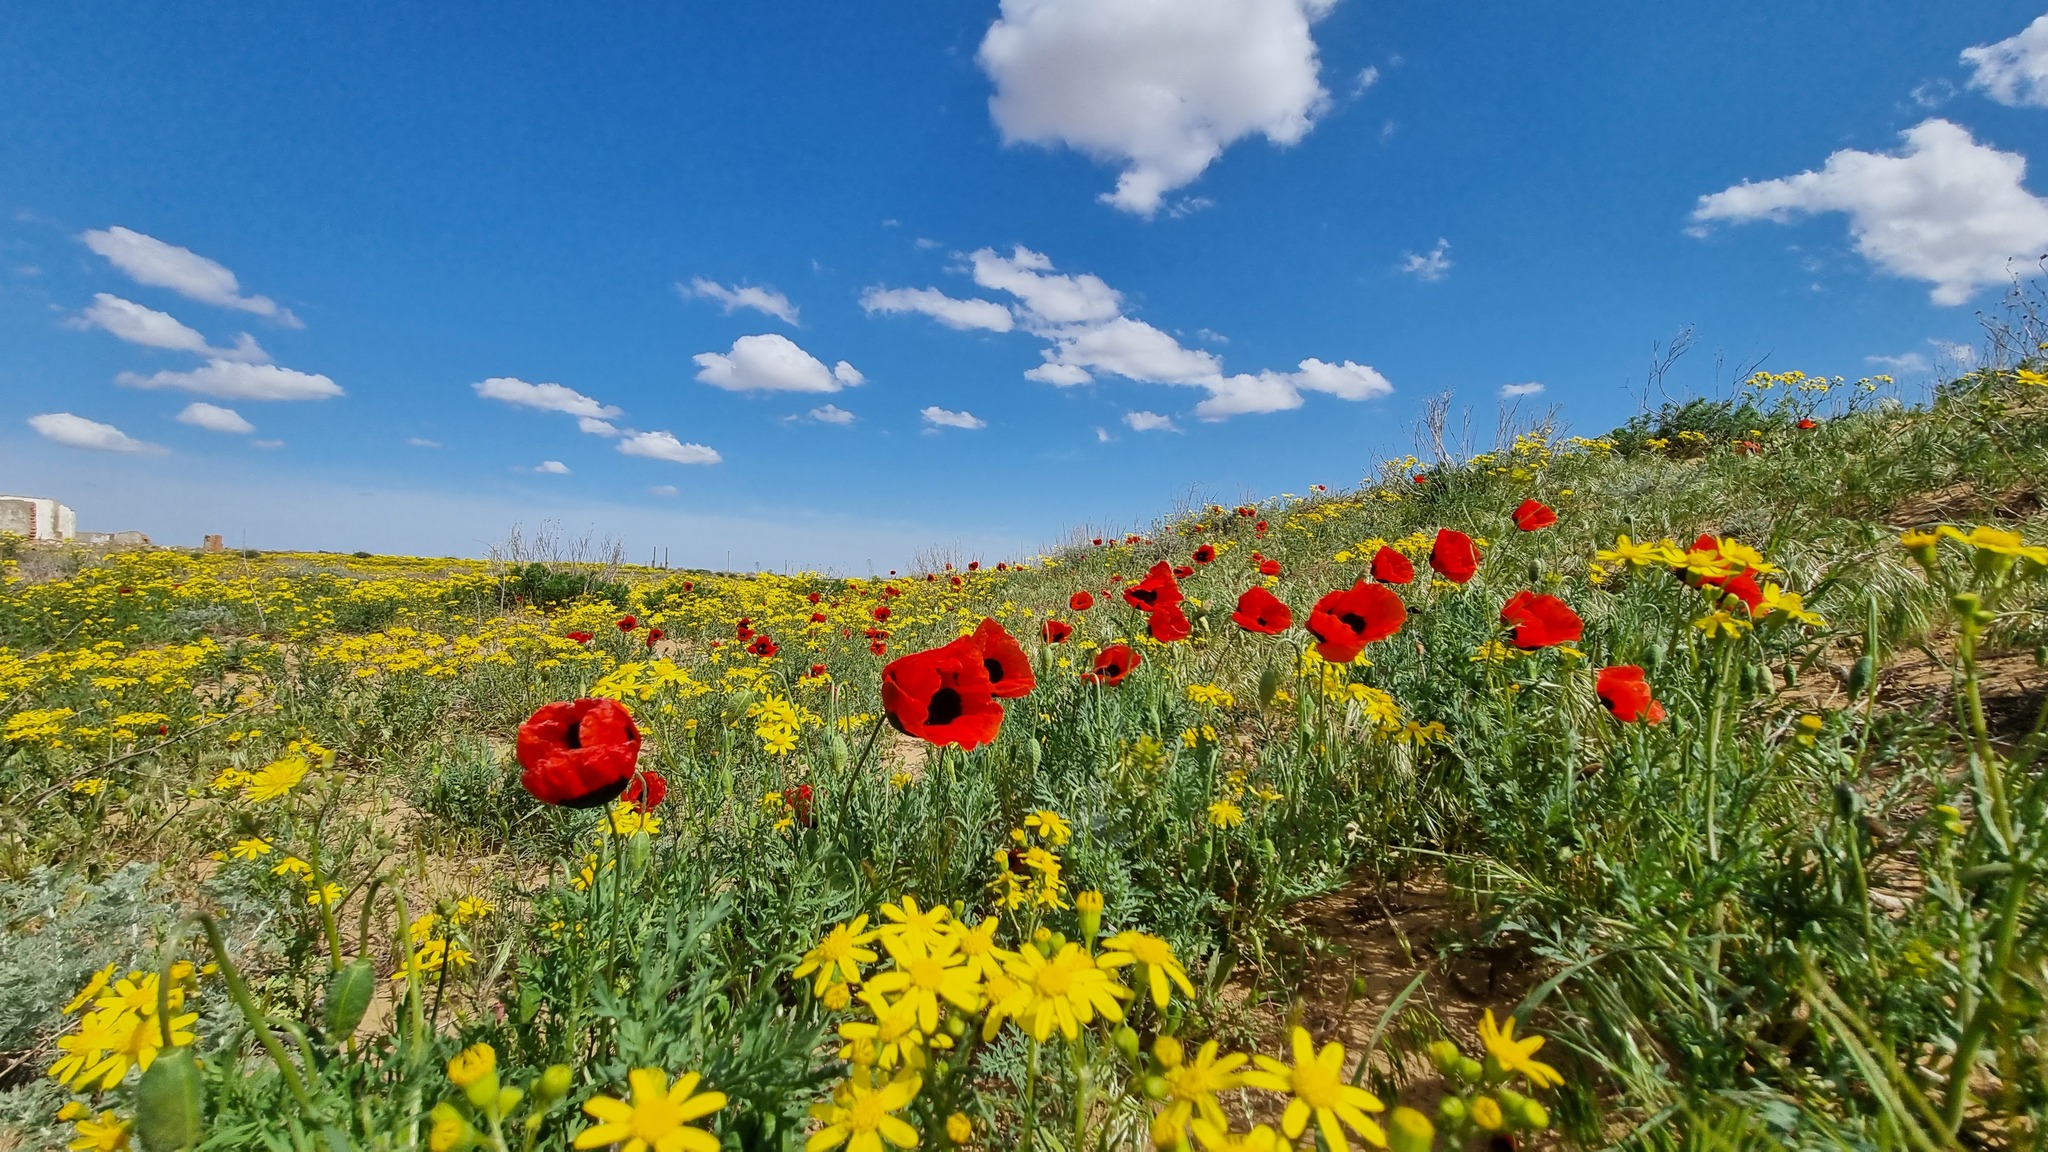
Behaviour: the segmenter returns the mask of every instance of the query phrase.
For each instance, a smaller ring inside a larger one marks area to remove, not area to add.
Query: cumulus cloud
[[[1545,390],[1545,386],[1538,382],[1528,382],[1526,383],[1513,383],[1502,385],[1499,390],[1500,398],[1509,399],[1542,394]]]
[[[706,352],[693,357],[700,368],[697,380],[731,391],[781,391],[815,393],[830,393],[865,382],[864,376],[843,359],[830,369],[786,337],[773,333],[738,337],[729,353]]]
[[[534,473],[556,475],[570,475],[570,469],[562,462],[555,460],[546,460],[533,468]]]
[[[1428,253],[1404,252],[1402,261],[1397,267],[1398,271],[1415,276],[1419,280],[1432,283],[1444,280],[1453,264],[1448,257],[1449,241],[1440,237],[1435,246]]]
[[[974,281],[982,287],[1005,292],[1018,298],[1028,320],[1038,327],[1101,322],[1121,314],[1122,295],[1092,274],[1074,276],[1055,274],[1050,258],[1018,244],[1009,258],[984,247],[969,256]]]
[[[343,390],[326,375],[305,373],[275,365],[213,359],[202,367],[186,371],[162,371],[146,376],[125,371],[116,377],[116,382],[124,386],[147,389],[174,389],[223,398],[266,401],[293,401],[320,400],[343,395]]]
[[[1304,402],[1303,392],[1320,392],[1355,402],[1391,394],[1392,386],[1376,369],[1347,360],[1338,365],[1311,358],[1300,361],[1295,372],[1289,373],[1268,370],[1255,374],[1239,374],[1204,383],[1211,396],[1195,407],[1196,416],[1214,422],[1235,415],[1268,413],[1299,408]]]
[[[98,328],[128,343],[169,350],[189,352],[212,358],[260,363],[271,359],[249,334],[243,332],[233,348],[211,347],[203,335],[170,315],[107,293],[96,293],[93,305],[82,311],[73,323],[81,328]]]
[[[1886,273],[1932,283],[1931,301],[1944,305],[1964,304],[1979,287],[2006,280],[2008,261],[2048,253],[2048,201],[2029,193],[2023,185],[2026,157],[1977,143],[1968,130],[1946,120],[1930,119],[1903,132],[1904,148],[1896,155],[1845,149],[1831,155],[1820,170],[1756,183],[1747,182],[1701,198],[1693,214],[1696,232],[1715,222],[1786,221],[1801,213],[1845,212],[1858,252]]]
[[[851,424],[856,419],[855,414],[831,404],[827,404],[810,410],[808,414],[812,420],[842,426]]]
[[[663,497],[676,497],[679,493],[679,489],[673,485],[654,485],[647,488],[650,494]]]
[[[1889,373],[1901,373],[1918,374],[1930,371],[1932,366],[1927,356],[1916,351],[1895,355],[1870,355],[1865,357],[1865,362],[1882,369]]]
[[[1221,360],[1207,351],[1185,348],[1172,336],[1145,322],[1121,316],[1102,324],[1062,328],[1053,337],[1055,346],[1044,354],[1052,366],[1107,372],[1138,381],[1153,383],[1183,383],[1207,380],[1221,375]]]
[[[166,288],[195,301],[270,317],[290,327],[303,327],[294,315],[264,296],[242,296],[236,275],[221,264],[183,248],[121,226],[88,231],[79,237],[88,247],[138,283]]]
[[[799,323],[798,309],[785,295],[771,288],[752,286],[725,286],[699,275],[687,285],[677,283],[676,290],[686,298],[704,298],[719,302],[727,316],[741,308],[751,309],[779,319],[793,326]]]
[[[93,450],[129,453],[153,454],[165,451],[162,447],[132,438],[113,425],[98,422],[69,413],[49,413],[31,417],[27,422],[32,429],[44,438],[65,446]]]
[[[417,437],[409,437],[404,442],[406,446],[425,449],[438,449],[443,446],[440,442],[425,438]]]
[[[1000,16],[982,40],[977,60],[994,85],[990,113],[1005,142],[1067,147],[1123,168],[1115,190],[1099,198],[1122,210],[1150,217],[1161,207],[1165,194],[1194,181],[1230,144],[1256,133],[1283,147],[1302,140],[1327,102],[1310,27],[1336,0],[1003,0]]]
[[[699,444],[682,442],[672,433],[667,431],[632,432],[619,441],[617,450],[623,454],[661,460],[688,465],[708,465],[723,462],[720,454],[712,448]]]
[[[623,414],[621,409],[605,404],[559,383],[531,383],[512,377],[488,378],[473,385],[473,389],[480,397],[522,407],[554,412],[600,421]]]
[[[1968,86],[1982,91],[1995,102],[2010,106],[2048,107],[2048,15],[2043,15],[2013,36],[1994,43],[1967,48],[1961,54],[1961,61],[1973,69]]]
[[[986,427],[986,422],[965,411],[952,411],[936,406],[929,406],[921,409],[921,416],[928,426],[935,428],[942,427],[969,430],[978,430]]]
[[[946,326],[959,330],[1012,331],[1015,320],[1008,308],[988,300],[952,298],[933,288],[916,289],[871,287],[861,294],[861,305],[867,312],[888,314],[909,312],[926,315]]]
[[[1134,431],[1179,431],[1171,417],[1148,411],[1131,411],[1124,415],[1123,422]]]
[[[223,433],[245,435],[256,431],[256,427],[233,409],[202,402],[194,402],[181,411],[176,418],[179,422],[212,431]]]
[[[616,437],[622,434],[621,430],[616,426],[608,421],[588,416],[578,417],[578,430],[586,434],[595,435],[606,437]]]

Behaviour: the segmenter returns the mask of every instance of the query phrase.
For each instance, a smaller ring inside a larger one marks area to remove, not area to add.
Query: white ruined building
[[[25,537],[30,540],[58,542],[71,540],[76,535],[75,515],[72,509],[52,499],[6,495],[0,495],[0,534],[10,534]]]

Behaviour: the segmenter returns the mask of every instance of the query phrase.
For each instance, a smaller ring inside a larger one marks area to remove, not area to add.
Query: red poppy
[[[1762,444],[1752,440],[1741,440],[1734,443],[1734,449],[1737,455],[1756,455],[1762,453]]]
[[[1347,663],[1356,658],[1368,644],[1392,635],[1400,629],[1406,618],[1406,609],[1399,596],[1383,586],[1358,580],[1352,589],[1331,591],[1318,600],[1307,621],[1306,628],[1317,639],[1316,651],[1323,659],[1335,663]]]
[[[891,609],[886,605],[878,605],[871,612],[872,617],[875,621],[880,622],[888,620],[891,614]]]
[[[1214,561],[1217,555],[1214,547],[1206,543],[1197,547],[1191,557],[1196,565],[1206,565]]]
[[[682,590],[685,592],[690,592],[694,590],[694,582],[690,581],[685,581],[682,586]]]
[[[826,665],[822,664],[813,664],[809,667],[808,676],[812,678],[822,677],[826,674],[828,670]]]
[[[875,640],[869,645],[869,649],[872,654],[879,657],[886,654],[887,648],[886,643],[880,640]]]
[[[821,593],[814,591],[807,594],[807,598],[808,602],[814,605],[818,604],[821,599]]]
[[[1819,422],[1810,418],[1803,418],[1798,421],[1796,426],[1801,430],[1809,430],[1819,427]]]
[[[1479,556],[1470,537],[1463,533],[1452,529],[1440,529],[1435,538],[1429,560],[1431,567],[1450,582],[1462,585],[1471,580],[1476,572],[1479,562]]]
[[[755,634],[749,625],[743,620],[736,628],[736,639],[743,641],[751,640]]]
[[[665,639],[665,631],[657,627],[650,627],[647,632],[645,638],[646,645],[651,648],[658,642]]]
[[[1412,479],[1415,484],[1422,484],[1426,483],[1427,478],[1425,474],[1415,474]]]
[[[1124,588],[1123,596],[1127,603],[1143,611],[1150,612],[1170,604],[1178,604],[1184,599],[1172,569],[1165,561],[1160,561],[1153,566],[1142,581]]]
[[[1055,644],[1064,643],[1073,632],[1072,626],[1055,619],[1049,619],[1044,622],[1042,629],[1042,634],[1045,642]]]
[[[621,617],[617,622],[617,626],[621,632],[630,632],[636,629],[638,625],[638,620],[631,614]]]
[[[1086,611],[1094,607],[1095,599],[1092,593],[1086,590],[1073,593],[1068,602],[1071,609],[1078,612]]]
[[[1011,634],[992,618],[984,618],[972,637],[981,648],[983,661],[991,687],[991,695],[1001,699],[1018,698],[1029,694],[1035,687],[1035,676],[1028,657]]]
[[[979,566],[979,561],[974,561],[968,563],[968,571],[972,572],[978,570]]]
[[[615,700],[586,698],[570,702],[556,702],[541,706],[517,729],[516,756],[523,768],[521,784],[531,795],[545,803],[575,808],[597,807],[617,797],[626,789],[636,765],[642,739],[628,711]]]
[[[1583,636],[1583,621],[1564,601],[1556,597],[1524,590],[1516,593],[1504,606],[1500,615],[1501,620],[1513,626],[1511,641],[1519,648],[1532,649],[1577,641]]]
[[[1388,545],[1382,545],[1371,561],[1370,570],[1374,579],[1387,584],[1406,584],[1412,582],[1416,573],[1412,562],[1403,554]]]
[[[810,620],[811,623],[825,623],[828,617],[823,613],[811,613]]]
[[[964,584],[962,578],[957,575],[949,578],[951,586],[956,587],[960,587]]]
[[[785,805],[798,824],[806,828],[815,827],[815,819],[813,809],[813,788],[808,784],[800,784],[785,793]]]
[[[1753,568],[1745,568],[1740,574],[1723,582],[1721,588],[1724,594],[1737,598],[1746,606],[1750,613],[1754,614],[1763,601],[1763,592],[1756,579],[1758,572]]]
[[[1099,547],[1103,545],[1103,538],[1092,538],[1092,544]]]
[[[1247,631],[1269,635],[1276,635],[1286,630],[1292,624],[1292,613],[1288,605],[1265,588],[1254,586],[1242,594],[1231,617],[1234,622]]]
[[[1249,506],[1241,506],[1236,509],[1237,515],[1242,518],[1251,518],[1256,514],[1255,509]]]
[[[572,631],[565,634],[566,638],[570,639],[579,644],[587,644],[594,638],[591,633],[580,631]]]
[[[1541,502],[1533,499],[1526,499],[1514,510],[1513,517],[1518,529],[1525,532],[1539,530],[1558,523],[1558,516],[1554,510]]]
[[[910,654],[890,662],[883,670],[881,689],[882,707],[891,725],[907,734],[940,746],[955,744],[968,751],[994,740],[1003,720],[1003,708],[994,698],[980,644],[971,636],[957,639],[941,647]]]
[[[1082,679],[1095,684],[1114,686],[1120,684],[1142,661],[1141,655],[1127,645],[1117,644],[1103,649],[1096,655],[1091,671],[1082,675]]]
[[[1186,639],[1191,633],[1191,624],[1178,603],[1165,606],[1150,614],[1148,621],[1148,633],[1155,640],[1165,643],[1175,642]]]
[[[889,585],[884,588],[883,596],[893,598],[901,595],[900,590],[893,585]],[[949,570],[952,565],[948,565]]]
[[[747,652],[764,659],[773,657],[779,652],[779,647],[767,634],[759,634],[748,647]]]
[[[1268,530],[1268,525],[1266,520],[1259,520],[1255,525],[1255,530],[1258,535],[1262,536],[1266,534]]]
[[[1281,574],[1281,564],[1276,560],[1268,558],[1259,560],[1257,569],[1262,576],[1276,577]]]
[[[1619,665],[1602,668],[1596,679],[1596,696],[1617,720],[1628,722],[1644,721],[1650,723],[1660,723],[1666,716],[1664,707],[1653,698],[1652,691],[1645,681],[1643,668],[1635,665]]]
[[[665,779],[652,769],[635,772],[621,798],[643,813],[652,812],[665,798],[667,787]]]
[[[160,724],[158,728],[158,736],[168,735],[169,729],[167,724]]]

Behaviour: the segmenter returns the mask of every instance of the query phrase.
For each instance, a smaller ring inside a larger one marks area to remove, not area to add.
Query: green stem
[[[1036,1146],[1035,1135],[1037,1119],[1036,1099],[1040,1042],[1034,1038],[1031,1043],[1027,1060],[1027,1075],[1023,1143],[1023,1152],[1033,1152]]]
[[[229,954],[217,922],[209,913],[199,913],[196,918],[205,930],[209,944],[231,996],[243,1016],[278,1068],[288,1088],[308,1117],[317,1117],[317,1111],[296,1069],[275,1036],[264,1015],[259,1011]]]
[[[1992,1030],[1996,1017],[2005,1005],[2012,953],[2016,945],[2020,911],[2029,887],[2031,861],[2023,860],[2016,863],[2010,876],[2000,916],[1998,933],[1989,970],[1991,987],[1970,1018],[1958,1043],[1950,1074],[1943,1118],[1951,1135],[1958,1133],[1969,1098],[1969,1081],[1978,1053]]]
[[[1964,621],[1958,639],[1958,656],[1962,668],[1966,717],[1970,727],[1974,752],[1979,762],[1990,804],[1993,825],[2001,841],[2001,849],[2008,852],[2016,850],[2001,768],[1988,733],[1988,725],[1982,701],[1976,652],[1979,629],[1974,622]]]

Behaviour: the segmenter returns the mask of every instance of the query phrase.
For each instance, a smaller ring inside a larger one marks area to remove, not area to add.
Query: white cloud
[[[1105,428],[1098,426],[1094,429],[1096,437],[1097,443],[1106,443],[1113,442],[1115,439]]]
[[[843,426],[851,424],[856,419],[855,414],[831,404],[809,410],[808,414],[811,419],[820,422]]]
[[[92,450],[129,453],[160,453],[165,450],[159,446],[134,439],[113,426],[67,413],[49,413],[31,417],[27,422],[32,429],[45,438],[65,446]]]
[[[1355,78],[1352,93],[1353,97],[1359,96],[1377,84],[1381,77],[1381,73],[1377,66],[1368,66],[1359,72]]]
[[[1054,274],[1050,258],[1018,244],[1009,259],[985,248],[970,254],[973,277],[980,286],[1016,295],[1035,327],[1100,322],[1120,315],[1121,295],[1096,276],[1085,274],[1074,276]]]
[[[283,448],[286,443],[280,439],[258,439],[249,441],[251,447],[264,450],[274,450]]]
[[[161,371],[148,376],[125,372],[116,376],[116,382],[124,386],[148,389],[175,389],[223,398],[268,401],[320,400],[343,395],[343,390],[326,375],[306,373],[269,364],[256,364],[213,359],[201,368],[185,371]]]
[[[932,427],[943,427],[970,430],[978,430],[986,427],[986,422],[965,411],[952,411],[936,406],[928,406],[921,410],[922,419]]]
[[[598,401],[559,383],[531,383],[512,377],[495,377],[474,384],[473,389],[480,397],[519,406],[561,413],[587,419],[600,420],[620,415],[622,410]]]
[[[793,326],[799,323],[798,310],[785,295],[771,288],[748,286],[727,287],[704,277],[694,277],[688,286],[677,283],[676,290],[686,298],[694,297],[711,299],[719,302],[728,315],[741,308],[748,308],[779,319]]]
[[[1086,369],[1073,365],[1049,362],[1024,372],[1024,376],[1029,379],[1062,387],[1072,386],[1091,382],[1094,378]],[[1048,350],[1044,354],[1051,357],[1052,352]]]
[[[674,497],[679,494],[679,490],[675,485],[651,485],[647,491],[653,495],[665,497]]]
[[[1846,212],[1858,252],[1888,274],[1932,282],[1931,301],[1944,305],[1963,304],[1980,287],[2005,280],[2010,259],[2037,257],[2048,249],[2048,202],[2023,187],[2026,157],[1977,143],[1966,129],[1942,119],[1930,119],[1903,132],[1904,149],[1897,155],[1845,149],[1830,155],[1822,169],[1758,183],[1746,182],[1701,198],[1693,214],[1696,232],[1714,221],[1788,221],[1797,213]]]
[[[622,434],[620,429],[608,421],[589,416],[580,416],[578,420],[578,428],[582,433],[607,437],[616,437]]]
[[[555,460],[546,460],[533,468],[534,473],[556,475],[570,475],[570,469],[562,462]]]
[[[232,409],[203,402],[194,402],[181,411],[176,418],[179,422],[216,432],[244,435],[256,432],[256,427]]]
[[[2048,107],[2048,15],[2043,15],[2013,36],[1994,43],[1967,48],[1961,54],[1961,61],[1974,69],[1968,87],[1981,90],[1994,101],[2009,106]]]
[[[1123,316],[1103,324],[1062,329],[1055,337],[1055,346],[1047,354],[1052,364],[1108,372],[1141,382],[1162,383],[1183,383],[1205,381],[1221,375],[1221,362],[1210,352],[1185,348],[1172,336],[1144,322]]]
[[[265,296],[242,296],[236,275],[220,264],[184,248],[167,243],[125,227],[117,226],[104,230],[90,230],[79,237],[91,249],[140,284],[166,288],[200,302],[274,318],[289,327],[303,327],[296,317]]]
[[[425,449],[438,449],[442,447],[441,443],[433,440],[419,437],[409,437],[404,442],[406,446]]]
[[[1166,193],[1194,181],[1231,143],[1256,133],[1281,146],[1303,139],[1329,98],[1318,79],[1319,64],[1309,25],[1336,0],[1002,0],[1001,15],[982,40],[977,60],[995,85],[989,110],[1006,143],[1061,144],[1123,168],[1115,191],[1100,198],[1121,209],[1149,217],[1158,210]]]
[[[671,432],[665,431],[631,432],[619,442],[617,450],[623,454],[662,460],[685,465],[708,465],[722,462],[722,457],[713,449],[700,444],[680,442]]]
[[[1941,362],[1967,368],[1976,362],[1976,350],[1969,344],[1949,341],[1937,338],[1930,338],[1929,343],[1936,349],[1937,357]]]
[[[1453,263],[1448,257],[1449,241],[1440,237],[1435,246],[1426,254],[1404,252],[1402,263],[1397,266],[1397,270],[1415,276],[1418,280],[1434,283],[1445,279]]]
[[[96,293],[93,305],[83,311],[74,322],[77,327],[97,327],[126,342],[149,347],[189,352],[212,358],[266,363],[270,358],[249,333],[242,334],[233,348],[221,349],[210,346],[203,335],[170,315],[107,293]]]
[[[1207,343],[1226,344],[1230,342],[1228,336],[1207,327],[1197,328],[1196,336]]]
[[[1203,384],[1211,396],[1196,406],[1195,414],[1203,420],[1215,421],[1242,414],[1259,414],[1296,409],[1304,403],[1303,391],[1316,391],[1355,401],[1391,394],[1392,386],[1374,368],[1349,361],[1334,365],[1312,358],[1301,361],[1296,372],[1287,373],[1268,370],[1257,374],[1239,374]]]
[[[1124,415],[1123,422],[1134,431],[1179,431],[1171,417],[1147,411],[1131,411]]]
[[[1504,384],[1500,387],[1499,394],[1500,398],[1508,399],[1542,394],[1545,390],[1545,386],[1538,382]]]
[[[729,353],[702,353],[693,358],[700,367],[697,380],[731,391],[784,391],[826,394],[863,383],[865,378],[845,360],[830,368],[785,337],[774,333],[738,337]]]
[[[1927,356],[1918,352],[1908,352],[1896,356],[1884,355],[1870,355],[1865,357],[1865,362],[1894,373],[1925,373],[1931,370],[1932,366]]]
[[[861,296],[862,307],[869,312],[893,313],[912,312],[926,315],[949,327],[960,330],[1012,331],[1015,319],[1008,308],[990,301],[978,299],[957,299],[931,288],[918,289],[870,287]]]

